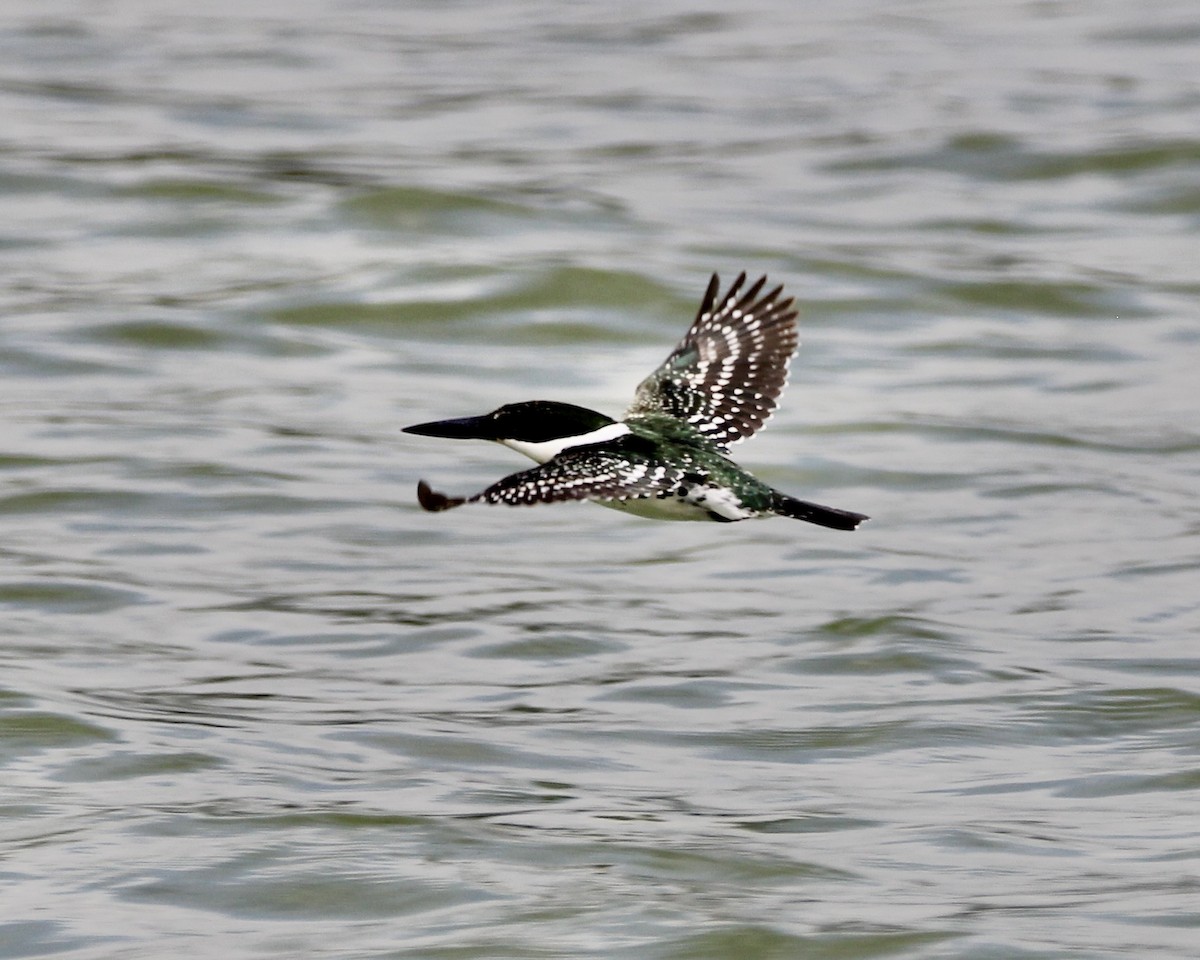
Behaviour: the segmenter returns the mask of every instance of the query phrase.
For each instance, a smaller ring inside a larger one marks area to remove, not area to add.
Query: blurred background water
[[[0,418],[0,957],[200,957],[1195,958],[1200,942],[1200,437],[1197,379],[1200,363],[1200,13],[1194,3],[1034,2],[619,4],[8,0],[0,14]],[[688,325],[710,271],[783,281],[800,302],[803,345],[780,414],[736,457],[779,488],[875,517],[853,536],[792,523],[654,524],[587,505],[420,513],[415,480],[465,494],[528,464],[506,449],[402,436],[399,426],[541,396],[617,412]]]

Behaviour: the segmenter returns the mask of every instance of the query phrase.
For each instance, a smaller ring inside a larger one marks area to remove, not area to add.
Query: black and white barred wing
[[[722,449],[754,434],[773,413],[787,380],[789,363],[798,345],[795,322],[797,315],[792,298],[781,298],[782,285],[761,296],[767,278],[763,276],[743,293],[746,275],[742,272],[724,295],[719,295],[719,278],[713,275],[693,325],[664,363],[639,385],[628,416],[661,412],[688,423]]]
[[[627,452],[582,449],[567,450],[541,465],[506,477],[477,494],[466,498],[452,498],[433,491],[423,480],[418,487],[418,499],[424,509],[437,512],[471,502],[516,505],[526,505],[577,500],[609,500],[642,499],[665,495],[676,489],[689,476],[686,464],[674,464],[648,457],[631,459]]]

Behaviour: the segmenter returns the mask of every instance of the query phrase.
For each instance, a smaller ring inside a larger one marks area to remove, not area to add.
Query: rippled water
[[[1200,231],[1200,15],[1191,4],[1002,3],[685,5],[36,3],[17,0],[0,15],[0,583],[1,957],[305,957],[970,958],[1195,957],[1200,936],[1200,589],[1197,254]],[[781,413],[737,458],[780,488],[875,517],[852,536],[793,523],[653,524],[587,505],[420,513],[415,480],[465,494],[527,464],[503,448],[402,436],[399,426],[544,395],[618,412],[688,324],[709,272],[768,272],[800,299],[803,345]]]

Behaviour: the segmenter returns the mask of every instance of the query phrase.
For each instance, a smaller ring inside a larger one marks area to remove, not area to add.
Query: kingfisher
[[[718,274],[713,273],[692,326],[663,363],[638,386],[633,403],[620,420],[580,406],[545,399],[508,404],[484,415],[423,423],[403,428],[405,433],[442,438],[494,440],[534,460],[539,465],[504,478],[471,497],[452,497],[434,491],[423,479],[418,485],[418,501],[424,510],[436,513],[470,503],[521,505],[586,500],[648,519],[731,522],[773,516],[790,517],[837,530],[854,530],[868,516],[793,498],[755,477],[728,458],[730,446],[756,433],[773,413],[788,376],[789,363],[798,345],[794,298],[784,298],[782,285],[764,294],[766,275],[747,287],[743,271],[722,296]]]

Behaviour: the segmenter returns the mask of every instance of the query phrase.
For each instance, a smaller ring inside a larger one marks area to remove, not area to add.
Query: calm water
[[[1200,15],[1194,3],[1013,2],[688,4],[10,2],[0,14],[0,803],[0,957],[441,958],[1194,958],[1200,948],[1200,272]],[[709,272],[767,271],[800,299],[803,345],[781,413],[737,458],[783,489],[876,517],[853,536],[786,522],[657,525],[586,505],[420,513],[415,480],[467,494],[526,464],[508,450],[403,436],[398,427],[543,395],[617,412],[690,321]]]

